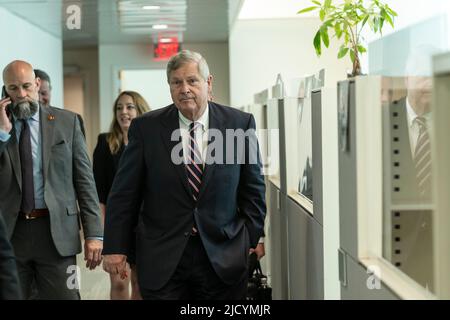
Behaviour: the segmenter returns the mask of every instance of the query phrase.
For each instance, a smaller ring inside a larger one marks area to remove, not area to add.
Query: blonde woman
[[[133,119],[150,110],[149,106],[142,96],[138,93],[133,91],[123,91],[116,99],[113,106],[113,112],[114,116],[108,133],[103,133],[99,135],[97,145],[94,151],[93,162],[93,170],[102,213],[104,220],[105,215],[106,203],[118,166],[121,156],[125,147],[128,143],[128,130]],[[129,276],[114,275],[110,274],[111,286],[110,296],[111,300],[126,300],[130,299],[129,288],[130,280]],[[136,300],[141,299],[140,293],[138,288],[136,272],[134,266],[135,262],[134,251],[128,257],[127,275],[131,273],[131,299]]]

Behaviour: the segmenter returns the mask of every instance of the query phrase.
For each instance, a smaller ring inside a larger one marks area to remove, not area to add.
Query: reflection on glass
[[[300,176],[299,179],[298,192],[312,202],[313,198],[312,164],[312,124],[311,95],[303,99],[299,99],[298,112],[298,137],[299,145],[298,150],[299,158],[299,172]]]
[[[422,286],[433,292],[434,288],[433,255],[433,232],[432,228],[433,210],[431,187],[432,178],[431,173],[432,164],[430,134],[430,130],[433,126],[431,122],[431,105],[432,83],[429,70],[425,70],[430,64],[431,56],[421,49],[412,53],[407,63],[405,78],[383,78],[382,98],[385,109],[384,138],[384,183],[385,193],[384,234],[383,253],[384,257]]]
[[[267,161],[269,168],[269,175],[276,178],[277,181],[280,176],[280,159],[279,136],[279,104],[281,103],[279,99],[269,99],[267,107],[267,123],[269,131],[268,134],[268,157]]]

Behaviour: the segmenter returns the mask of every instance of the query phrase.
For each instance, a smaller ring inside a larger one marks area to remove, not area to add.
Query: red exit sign
[[[154,61],[163,61],[168,60],[174,55],[180,51],[180,44],[176,38],[163,38],[165,39],[160,39],[154,48]]]

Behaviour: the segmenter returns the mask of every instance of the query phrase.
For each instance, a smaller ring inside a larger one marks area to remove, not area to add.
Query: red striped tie
[[[189,127],[189,134],[188,154],[186,166],[188,179],[188,182],[191,188],[194,200],[197,201],[199,195],[202,178],[203,172],[203,165],[202,156],[196,138],[195,131],[201,124],[197,122],[192,122]]]

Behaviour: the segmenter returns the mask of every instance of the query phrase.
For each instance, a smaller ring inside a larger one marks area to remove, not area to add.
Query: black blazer
[[[153,111],[133,120],[129,132],[129,143],[123,154],[107,203],[103,254],[126,254],[130,246],[129,240],[135,224],[141,202],[143,200],[142,220],[139,224],[136,256],[139,283],[142,288],[153,290],[161,288],[171,277],[182,255],[195,219],[196,224],[210,261],[218,276],[227,284],[235,283],[247,275],[247,265],[249,249],[256,246],[260,237],[263,233],[264,219],[266,211],[265,196],[265,187],[260,157],[255,164],[242,164],[236,163],[239,152],[234,152],[234,164],[206,164],[204,172],[198,202],[194,201],[188,183],[184,163],[174,164],[171,157],[172,150],[180,150],[181,138],[171,141],[171,134],[179,128],[178,110],[173,104],[165,108]],[[225,129],[255,129],[255,122],[253,116],[236,109],[209,102],[209,129],[219,129],[225,139]],[[254,131],[246,141],[253,141],[255,149],[259,152]],[[234,151],[243,151],[248,158],[249,152],[248,143]],[[208,145],[210,149],[215,142],[216,152],[221,144],[214,141]]]
[[[93,159],[93,169],[96,186],[100,203],[106,204],[107,198],[110,190],[113,183],[114,178],[117,171],[120,159],[124,149],[123,144],[117,153],[113,155],[110,150],[107,141],[107,133],[103,133],[98,136],[98,141],[96,146],[94,150]]]
[[[11,246],[2,214],[0,214],[0,300],[14,300],[22,298],[21,293],[21,289],[19,283],[15,257],[12,246]]]

